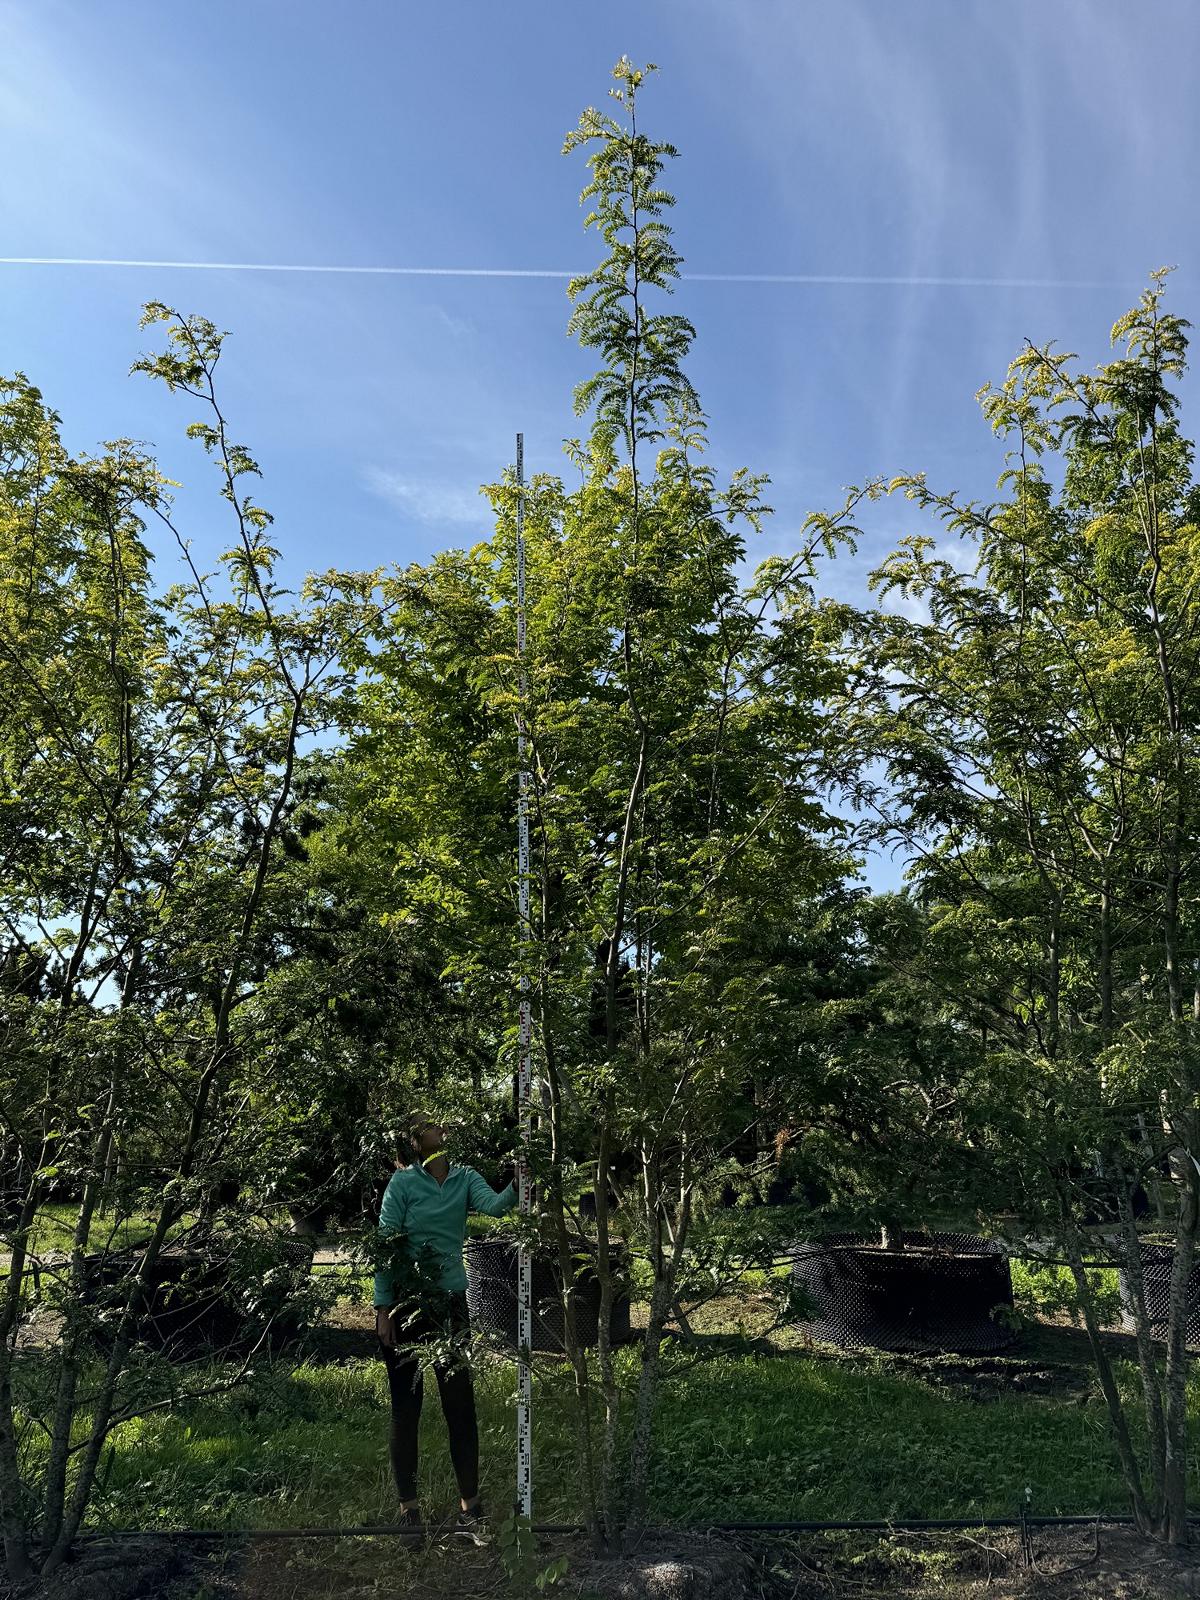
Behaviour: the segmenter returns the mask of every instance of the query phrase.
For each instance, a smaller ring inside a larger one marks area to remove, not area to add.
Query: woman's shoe
[[[489,1538],[481,1501],[477,1502],[467,1510],[459,1510],[453,1535],[459,1539],[479,1545],[485,1544]]]

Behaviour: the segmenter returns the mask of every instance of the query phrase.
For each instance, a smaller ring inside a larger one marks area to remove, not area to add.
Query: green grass
[[[1079,1389],[1036,1398],[1000,1387],[999,1397],[982,1399],[968,1386],[935,1385],[921,1370],[900,1370],[883,1358],[850,1366],[814,1356],[725,1357],[695,1366],[672,1354],[650,1471],[651,1515],[665,1522],[1008,1516],[1029,1490],[1037,1513],[1086,1514],[1124,1509],[1125,1501],[1100,1401],[1080,1405]],[[387,1407],[382,1368],[364,1360],[329,1366],[275,1364],[236,1394],[126,1425],[120,1432],[96,1516],[107,1525],[255,1526],[351,1523],[389,1518],[395,1510],[386,1457]],[[563,1368],[540,1368],[535,1407],[536,1503],[539,1520],[575,1520],[580,1510],[571,1394]],[[514,1375],[510,1367],[492,1364],[478,1375],[484,1494],[496,1508],[508,1503],[512,1491]],[[428,1507],[435,1514],[451,1508],[455,1494],[435,1387],[428,1378],[422,1433],[422,1480]],[[633,1376],[632,1352],[622,1355],[627,1378]]]
[[[798,1330],[776,1334],[777,1355],[729,1353],[699,1363],[670,1348],[650,1477],[651,1517],[669,1522],[1008,1516],[1029,1491],[1034,1512],[1084,1515],[1126,1507],[1104,1409],[1084,1369],[1050,1393],[1018,1392],[1004,1378],[973,1386],[969,1367],[861,1355],[843,1360],[806,1353]],[[371,1358],[335,1364],[264,1363],[253,1381],[233,1393],[128,1424],[115,1435],[94,1518],[107,1526],[291,1526],[389,1520],[395,1509],[386,1453],[387,1403],[383,1369]],[[565,1368],[538,1364],[535,1406],[536,1503],[539,1520],[574,1521],[581,1512],[572,1394]],[[497,1508],[508,1504],[512,1491],[515,1376],[512,1367],[492,1362],[477,1377],[485,1497]],[[435,1384],[427,1378],[422,1437],[422,1482],[430,1512],[447,1511],[456,1499]],[[1074,1291],[1064,1270],[1013,1263],[1017,1302],[1027,1315],[1070,1314]],[[717,1302],[694,1318],[697,1331],[759,1332],[770,1316],[758,1296],[766,1275],[746,1273],[738,1297]],[[343,1293],[353,1304],[369,1300],[369,1275],[350,1271]],[[635,1380],[636,1354],[620,1356],[625,1383]],[[69,1207],[48,1212],[48,1223],[67,1226]],[[1134,1393],[1135,1373],[1122,1364],[1121,1381]],[[1113,1273],[1099,1272],[1101,1290],[1114,1292]],[[1048,1359],[1030,1345],[1026,1366]],[[1200,1415],[1200,1384],[1193,1392],[1193,1412]]]
[[[1077,1290],[1070,1269],[1061,1264],[1045,1264],[1029,1260],[1013,1259],[1010,1263],[1016,1309],[1031,1319],[1057,1320],[1066,1317],[1077,1327],[1083,1324]],[[1114,1267],[1092,1268],[1088,1273],[1102,1327],[1120,1328],[1122,1318],[1119,1272]]]
[[[70,1250],[78,1217],[78,1204],[70,1202],[46,1204],[39,1208],[30,1231],[30,1249],[39,1254]],[[157,1219],[149,1214],[135,1214],[115,1224],[110,1214],[98,1213],[93,1221],[90,1248],[96,1249],[105,1244],[118,1248],[139,1244],[149,1238]],[[193,1219],[186,1216],[171,1232],[177,1232],[188,1226]]]
[[[722,1520],[805,1520],[982,1516],[1012,1513],[1028,1484],[1038,1509],[1048,1512],[1084,1512],[1120,1506],[1123,1499],[1101,1410],[1068,1401],[1011,1396],[981,1401],[968,1390],[941,1390],[880,1360],[861,1370],[847,1370],[828,1360],[745,1357],[707,1365],[666,1395],[653,1476],[655,1499],[665,1520],[693,1520],[696,1509]]]

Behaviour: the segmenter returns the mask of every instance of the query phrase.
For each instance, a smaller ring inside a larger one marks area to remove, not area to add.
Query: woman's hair
[[[431,1125],[440,1126],[439,1119],[423,1111],[412,1112],[399,1121],[394,1135],[396,1155],[406,1166],[412,1163],[418,1154],[420,1135],[423,1129]]]

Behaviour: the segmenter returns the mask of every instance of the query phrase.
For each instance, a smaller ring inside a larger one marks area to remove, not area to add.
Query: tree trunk
[[[675,1285],[690,1226],[692,1191],[690,1176],[684,1172],[669,1259],[663,1246],[664,1214],[661,1193],[653,1163],[643,1160],[647,1175],[646,1208],[655,1273],[639,1378],[630,1459],[631,1464],[626,1522],[629,1530],[636,1532],[644,1525],[649,1465],[656,1408],[661,1377],[661,1349],[666,1320],[675,1299]]]
[[[1075,1284],[1100,1382],[1113,1431],[1119,1461],[1130,1498],[1133,1515],[1139,1531],[1153,1538],[1161,1537],[1160,1523],[1146,1501],[1141,1473],[1133,1447],[1119,1390],[1097,1318],[1093,1293],[1084,1268],[1079,1240],[1072,1226],[1068,1231],[1066,1254]]]
[[[548,1178],[548,1202],[558,1257],[564,1319],[564,1347],[572,1370],[575,1394],[575,1435],[583,1477],[582,1486],[585,1523],[594,1548],[600,1553],[606,1544],[598,1505],[594,1458],[590,1382],[586,1354],[579,1340],[573,1284],[573,1255],[567,1222],[562,1184],[562,1155],[563,1145],[561,1085],[554,1046],[545,1030],[543,1016],[543,1038],[549,1090],[549,1113],[551,1128],[551,1156]]]
[[[616,1487],[616,1452],[620,1414],[620,1397],[613,1364],[611,1341],[611,1322],[614,1293],[612,1271],[609,1204],[612,1094],[606,1091],[603,1102],[602,1118],[595,1165],[595,1189],[597,1232],[597,1270],[599,1291],[598,1356],[605,1409],[604,1441],[601,1484],[601,1519],[605,1544],[611,1548],[618,1534],[619,1522]]]
[[[31,1179],[13,1237],[8,1278],[0,1311],[0,1526],[2,1530],[7,1571],[10,1578],[21,1581],[31,1572],[28,1531],[21,1509],[23,1494],[15,1424],[15,1410],[12,1386],[12,1356],[20,1319],[28,1235],[41,1199],[41,1185],[35,1175]]]
[[[1160,1518],[1166,1495],[1166,1427],[1161,1386],[1146,1296],[1140,1241],[1132,1208],[1132,1195],[1124,1173],[1118,1173],[1118,1200],[1124,1247],[1125,1272],[1130,1293],[1127,1310],[1134,1322],[1147,1431],[1151,1474],[1154,1492],[1154,1518]]]
[[[106,1168],[112,1139],[112,1118],[115,1107],[115,1094],[111,1091],[93,1152],[90,1173],[85,1184],[72,1245],[66,1325],[63,1329],[58,1388],[51,1430],[42,1527],[42,1540],[53,1547],[62,1528],[71,1440],[76,1413],[76,1395],[80,1369],[78,1308],[85,1292],[85,1258],[99,1194],[100,1177]]]

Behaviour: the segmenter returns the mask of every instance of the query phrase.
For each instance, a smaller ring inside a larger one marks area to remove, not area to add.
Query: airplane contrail
[[[233,272],[268,272],[330,275],[367,275],[421,278],[542,279],[567,280],[580,274],[560,269],[317,264],[46,257],[0,257],[0,266],[110,268]],[[721,284],[765,284],[811,286],[874,286],[1066,290],[1128,289],[1127,281],[1115,281],[963,276],[722,272],[684,272],[682,281]]]
[[[206,271],[381,275],[421,277],[545,278],[565,280],[577,275],[567,271],[521,268],[514,269],[427,267],[239,262],[121,259],[99,258],[40,258],[0,257],[0,265],[167,269]]]

